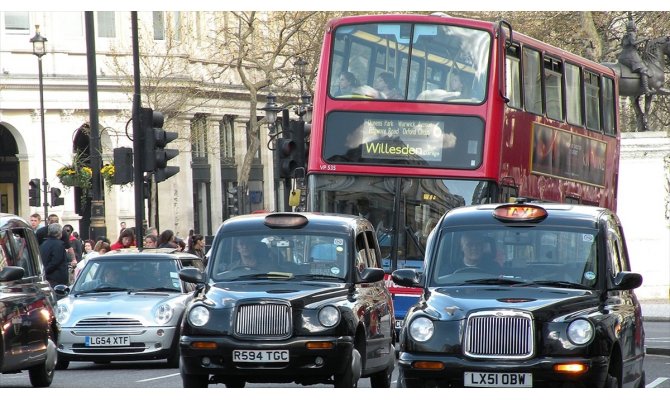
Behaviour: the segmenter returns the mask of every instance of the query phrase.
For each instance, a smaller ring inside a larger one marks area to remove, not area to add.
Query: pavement
[[[667,299],[646,299],[640,300],[642,312],[643,321],[653,323],[668,323],[668,333],[662,331],[660,340],[646,341],[645,352],[648,354],[670,356],[670,347],[666,338],[670,337],[670,299],[666,298]]]
[[[640,300],[642,311],[643,320],[653,322],[670,322],[670,298],[666,299],[648,299]]]

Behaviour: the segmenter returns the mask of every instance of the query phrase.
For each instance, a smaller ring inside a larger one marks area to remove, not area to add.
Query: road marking
[[[146,382],[156,380],[174,377],[175,376],[179,376],[180,374],[178,373],[174,373],[176,374],[173,374],[162,376],[151,378],[135,381],[138,383]]]
[[[664,382],[665,381],[669,379],[670,378],[665,377],[661,377],[654,380],[654,381],[646,385],[646,388],[652,388],[658,386]]]

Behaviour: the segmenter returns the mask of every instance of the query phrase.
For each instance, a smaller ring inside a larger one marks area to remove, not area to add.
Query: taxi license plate
[[[113,347],[130,346],[130,336],[85,336],[85,345],[88,347],[98,347],[100,346]]]
[[[289,350],[233,350],[233,362],[238,362],[275,363],[285,363],[289,361]]]
[[[464,372],[464,386],[469,387],[532,387],[532,373],[493,373],[471,372]]]
[[[402,328],[403,324],[403,320],[401,319],[399,320],[395,320],[395,328],[398,329]]]

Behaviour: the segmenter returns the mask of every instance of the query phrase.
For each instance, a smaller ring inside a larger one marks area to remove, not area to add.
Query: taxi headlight
[[[325,306],[319,311],[318,316],[319,322],[325,327],[332,327],[339,323],[340,319],[340,315],[339,311],[336,307],[332,306]]]
[[[68,320],[68,319],[70,315],[70,310],[68,306],[64,304],[57,304],[56,311],[56,319],[58,323],[63,323]]]
[[[419,342],[424,342],[428,340],[433,336],[434,332],[434,326],[433,322],[429,318],[423,317],[419,317],[411,321],[408,332],[411,338]]]
[[[156,310],[154,316],[155,319],[158,324],[161,325],[168,323],[172,317],[174,313],[174,309],[168,304],[161,304]]]
[[[567,330],[567,336],[570,341],[574,344],[578,345],[582,345],[586,344],[590,342],[594,336],[594,328],[591,322],[585,319],[577,319],[569,324]]]
[[[195,326],[203,326],[208,322],[210,314],[209,310],[203,306],[196,306],[190,310],[188,318],[190,323]]]

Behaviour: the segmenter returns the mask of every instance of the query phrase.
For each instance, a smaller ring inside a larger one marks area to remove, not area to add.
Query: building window
[[[154,40],[165,40],[165,19],[164,12],[160,11],[153,11],[153,28]]]
[[[175,41],[182,41],[182,16],[180,11],[173,11],[172,14],[171,22],[172,36]]]
[[[227,164],[235,164],[235,156],[234,133],[234,123],[235,121],[234,116],[226,115],[219,124],[220,136],[220,144],[222,163]]]
[[[191,122],[191,133],[192,155],[193,159],[200,158],[207,159],[207,116],[204,114],[197,114]]]
[[[84,38],[84,29],[83,12],[63,12],[58,14],[58,29],[62,32],[65,37],[70,38]]]
[[[5,12],[5,31],[9,34],[29,34],[30,30],[29,12]]]
[[[97,19],[98,37],[105,38],[115,38],[115,12],[111,11],[104,11],[100,12],[97,12]]]

